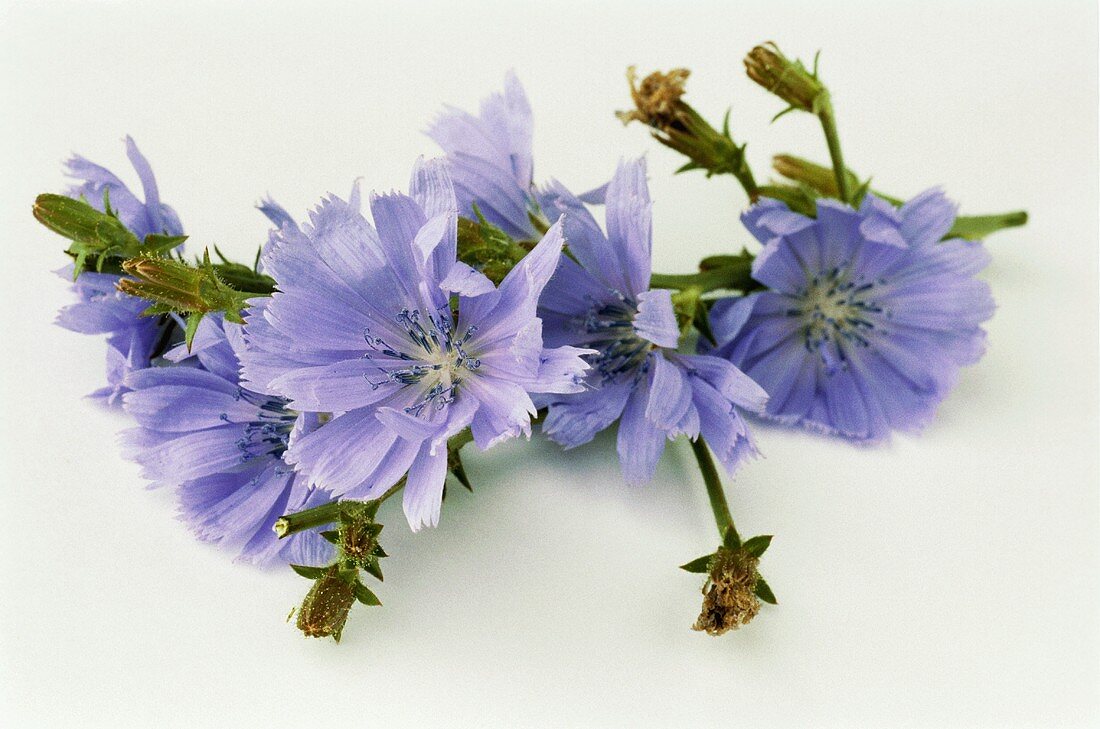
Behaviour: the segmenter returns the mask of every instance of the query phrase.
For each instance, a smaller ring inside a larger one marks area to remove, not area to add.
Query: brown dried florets
[[[693,629],[706,632],[711,635],[720,635],[749,623],[760,610],[761,604],[755,592],[759,577],[758,558],[743,550],[731,550],[723,548],[716,554],[706,582],[702,590],[704,597],[702,609]]]
[[[628,68],[627,75],[636,109],[617,112],[617,116],[625,123],[636,120],[663,131],[682,128],[683,104],[680,99],[686,91],[685,84],[690,73],[689,69],[681,68],[673,69],[666,73],[655,71],[643,79],[640,85],[636,84],[637,77],[635,67]]]

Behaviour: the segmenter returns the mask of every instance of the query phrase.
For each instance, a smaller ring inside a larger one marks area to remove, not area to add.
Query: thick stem
[[[848,175],[844,162],[834,113],[827,90],[816,99],[817,112],[827,143],[837,184],[838,196],[841,201],[846,202],[851,201]]]
[[[700,436],[691,442],[692,449],[702,474],[717,527],[720,537],[724,539],[728,530],[733,527],[734,523],[724,493],[719,474],[704,438]]]

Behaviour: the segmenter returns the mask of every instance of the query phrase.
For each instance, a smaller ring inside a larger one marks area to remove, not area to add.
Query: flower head
[[[482,101],[479,115],[475,116],[457,108],[447,107],[426,132],[444,151],[450,166],[459,213],[473,219],[475,203],[484,217],[514,239],[536,240],[541,236],[531,218],[537,214],[531,189],[533,172],[532,143],[533,122],[531,108],[522,86],[513,72],[506,75],[503,93],[492,94]]]
[[[706,581],[702,589],[704,599],[701,612],[692,629],[706,632],[711,635],[721,635],[730,630],[735,630],[748,623],[757,615],[761,607],[761,602],[756,592],[760,577],[758,569],[759,558],[746,550],[720,547],[713,557]]]
[[[456,259],[456,200],[445,162],[438,160],[416,164],[408,194],[373,195],[370,202],[374,226],[360,213],[357,193],[347,202],[331,196],[322,202],[304,227],[285,225],[262,257],[266,272],[277,280],[278,292],[251,307],[246,330],[251,346],[243,361],[246,380],[261,390],[284,394],[296,409],[337,414],[331,422],[291,444],[286,458],[313,483],[325,485],[338,495],[367,499],[376,498],[407,472],[403,500],[411,527],[437,524],[448,459],[447,440],[469,426],[476,444],[484,449],[504,439],[530,432],[530,416],[536,412],[529,393],[576,391],[587,367],[573,347],[545,348],[535,303],[559,261],[562,240],[561,223],[555,224],[527,256],[496,286],[479,272]]]
[[[685,68],[672,69],[667,74],[656,70],[644,78],[640,85],[636,84],[637,77],[635,68],[629,66],[627,76],[635,109],[616,113],[617,117],[625,123],[636,120],[666,133],[686,130],[684,119],[691,114],[681,99],[686,92],[686,81],[691,72]]]
[[[984,350],[985,333],[979,325],[993,314],[994,306],[989,287],[974,277],[989,261],[982,244],[959,239],[941,240],[955,221],[955,208],[939,190],[929,190],[898,208],[868,194],[858,211],[834,200],[819,199],[816,219],[797,214],[775,200],[764,200],[741,216],[745,225],[765,246],[753,265],[753,277],[769,289],[742,298],[722,300],[712,308],[711,326],[719,345],[712,353],[727,358],[764,386],[770,395],[767,417],[856,440],[882,440],[892,429],[917,430],[930,420],[936,407],[954,385],[961,366],[977,362]]]
[[[127,373],[148,367],[159,348],[171,334],[174,324],[166,317],[140,317],[150,302],[123,294],[116,289],[120,275],[85,271],[72,286],[79,301],[61,310],[56,323],[80,334],[107,334],[107,385],[90,395],[111,405],[118,404],[126,389],[123,383]],[[126,137],[127,153],[141,181],[145,198],[144,203],[112,172],[77,155],[66,163],[68,174],[81,182],[68,190],[68,196],[84,199],[97,210],[104,211],[105,197],[121,222],[141,240],[148,234],[182,235],[182,227],[176,213],[160,200],[156,182],[150,166],[131,138]],[[73,267],[69,265],[58,273],[72,281]]]
[[[289,410],[286,400],[247,389],[238,382],[239,358],[245,347],[242,327],[211,314],[200,323],[192,348],[193,361],[182,346],[166,354],[167,359],[188,361],[176,367],[152,367],[129,373],[125,383],[133,390],[123,396],[126,412],[135,418],[139,427],[123,434],[128,457],[140,464],[146,477],[158,484],[177,488],[182,518],[191,525],[199,537],[238,552],[242,559],[259,564],[281,563],[322,564],[331,553],[331,546],[314,532],[304,532],[279,540],[272,529],[276,519],[286,513],[303,510],[332,500],[324,490],[312,488],[282,460],[289,442],[317,426],[317,417]]]
[[[426,132],[444,151],[451,171],[459,215],[472,219],[477,217],[474,207],[491,223],[515,240],[537,241],[549,224],[539,208],[533,182],[533,120],[531,108],[521,83],[513,72],[506,74],[503,93],[493,94],[483,99],[478,117],[454,107],[447,107]],[[606,184],[578,196],[586,203],[602,204]]]
[[[669,290],[650,290],[651,246],[650,202],[643,160],[622,163],[608,186],[606,196],[607,235],[577,197],[555,182],[539,196],[544,210],[565,213],[565,233],[573,259],[565,259],[538,303],[548,344],[584,347],[596,351],[585,357],[592,367],[581,393],[542,398],[550,408],[542,430],[566,448],[581,445],[619,419],[618,452],[628,481],[645,482],[652,477],[666,440],[685,434],[692,438],[703,434],[729,471],[755,450],[738,408],[760,411],[767,397],[763,390],[725,359],[701,355],[686,355],[677,353],[680,333]]]

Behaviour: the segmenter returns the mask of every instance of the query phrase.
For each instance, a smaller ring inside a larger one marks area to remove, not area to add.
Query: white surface
[[[590,4],[354,6],[98,3],[4,4],[0,17],[3,354],[0,495],[0,724],[7,727],[498,726],[1054,726],[1098,723],[1097,234],[1096,9],[1091,3],[634,3]],[[691,66],[690,101],[715,121],[733,103],[733,128],[764,179],[769,153],[785,151],[826,159],[813,120],[791,116],[768,126],[779,104],[742,76],[740,57],[765,38],[804,58],[820,47],[850,165],[900,196],[940,182],[971,214],[1026,207],[1032,223],[993,238],[989,279],[998,302],[986,358],[969,370],[926,434],[871,451],[802,434],[756,429],[766,457],[745,467],[730,490],[741,531],[778,535],[762,566],[781,602],[740,633],[714,639],[688,630],[699,606],[699,580],[674,568],[714,546],[711,518],[685,443],[670,449],[652,486],[634,491],[622,486],[609,437],[565,457],[540,438],[469,458],[477,493],[452,492],[440,528],[411,536],[394,503],[386,505],[384,608],[354,610],[342,645],[302,639],[282,619],[308,586],[289,572],[259,573],[191,540],[166,493],[144,491],[135,467],[118,458],[113,435],[126,421],[80,399],[102,381],[102,344],[50,325],[68,292],[49,272],[62,264],[61,241],[31,220],[32,197],[61,186],[60,160],[74,150],[128,175],[120,137],[133,133],[196,244],[214,243],[246,256],[264,239],[266,223],[251,206],[266,191],[299,214],[326,192],[344,193],[357,175],[368,188],[404,187],[413,158],[434,148],[419,132],[444,101],[470,108],[515,66],[537,112],[536,177],[558,176],[579,190],[607,179],[620,155],[650,155],[658,270],[688,270],[699,257],[748,242],[735,217],[744,200],[732,180],[669,175],[682,161],[610,115],[627,104],[624,67]]]

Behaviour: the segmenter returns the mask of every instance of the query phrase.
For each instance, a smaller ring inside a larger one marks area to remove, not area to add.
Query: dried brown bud
[[[751,622],[760,609],[761,605],[755,591],[759,579],[758,558],[743,549],[732,550],[722,547],[716,553],[707,580],[702,589],[704,597],[701,613],[692,629],[717,636]]]
[[[331,636],[338,642],[350,610],[356,599],[354,584],[342,576],[338,565],[333,565],[327,569],[325,574],[316,581],[303,601],[298,613],[297,626],[307,637],[326,637]]]
[[[787,59],[773,42],[752,48],[744,60],[747,74],[751,79],[795,108],[817,113],[817,104],[827,89],[818,81],[815,74],[811,74],[800,61]]]
[[[650,74],[638,86],[635,67],[631,66],[626,73],[635,105],[635,110],[617,112],[616,116],[625,124],[637,120],[662,131],[683,130],[686,105],[680,100],[686,91],[685,83],[691,71],[681,68],[673,69],[666,74],[656,71]]]

